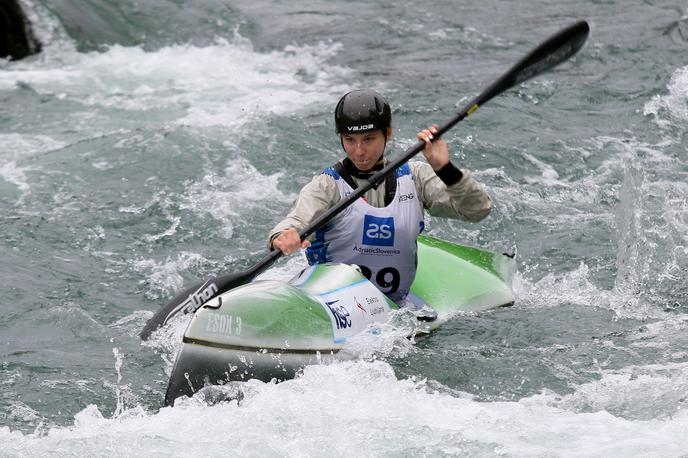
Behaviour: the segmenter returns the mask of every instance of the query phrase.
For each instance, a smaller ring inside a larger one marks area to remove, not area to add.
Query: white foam
[[[308,367],[300,378],[278,384],[267,384],[256,381],[235,384],[225,389],[239,399],[208,406],[202,399],[180,400],[174,408],[163,408],[157,413],[148,413],[138,407],[130,408],[111,418],[106,418],[98,407],[91,405],[76,415],[73,427],[52,427],[43,434],[25,434],[0,427],[0,440],[6,453],[24,456],[42,456],[59,449],[61,456],[91,455],[119,457],[135,455],[194,456],[221,456],[229,451],[240,456],[321,456],[324,451],[331,456],[349,456],[353,453],[374,456],[424,455],[517,456],[676,456],[685,452],[688,442],[685,430],[688,425],[688,410],[678,410],[670,417],[645,420],[627,419],[595,408],[583,413],[573,402],[556,401],[554,395],[539,395],[516,402],[477,402],[469,395],[432,388],[425,380],[397,379],[387,363],[360,361]]]
[[[517,278],[517,296],[524,302],[537,307],[548,307],[566,302],[583,306],[599,306],[611,309],[620,317],[644,318],[653,317],[662,319],[663,311],[652,301],[661,295],[660,291],[669,291],[682,288],[681,279],[688,263],[688,202],[685,198],[688,186],[681,177],[682,164],[679,159],[665,150],[666,143],[650,144],[638,139],[630,131],[626,138],[599,136],[588,140],[585,149],[587,157],[601,156],[602,162],[593,173],[570,183],[550,172],[550,166],[530,157],[530,161],[542,170],[542,176],[527,180],[547,189],[532,190],[507,181],[505,186],[493,190],[507,213],[517,213],[519,205],[527,205],[529,214],[536,223],[547,227],[592,226],[608,225],[616,233],[617,277],[613,288],[607,289],[597,286],[592,278],[593,271],[597,266],[581,263],[578,268],[568,272],[555,272],[533,282],[524,277]],[[617,199],[619,203],[614,206],[606,204]],[[560,205],[561,211],[553,212]],[[601,206],[600,200],[607,201]]]
[[[241,210],[252,207],[261,202],[279,200],[288,205],[296,195],[285,196],[277,187],[281,174],[263,175],[244,158],[238,157],[229,161],[224,171],[224,175],[209,174],[204,176],[201,180],[188,185],[181,198],[181,208],[188,209],[202,215],[208,215],[220,221],[221,233],[224,237],[230,239],[233,235],[233,228],[238,216],[245,213]]]
[[[527,302],[530,306],[546,308],[558,306],[562,303],[571,303],[586,306],[593,306],[608,305],[612,301],[589,280],[589,267],[582,261],[574,271],[550,273],[539,280],[531,283],[520,274],[515,274],[513,285],[516,295],[520,301]]]
[[[37,411],[33,409],[24,403],[20,401],[12,401],[7,412],[5,415],[14,421],[18,421],[27,422],[37,425],[44,420],[43,416]]]
[[[15,161],[11,161],[0,165],[0,177],[9,182],[17,186],[18,189],[23,192],[28,191],[30,187],[25,173],[31,169],[18,167]]]
[[[170,237],[176,234],[177,229],[181,221],[181,217],[178,216],[168,215],[168,217],[171,221],[170,223],[170,227],[164,231],[158,234],[152,235],[147,235],[142,238],[148,242],[155,242],[161,239],[166,237]]]
[[[390,357],[399,358],[405,358],[417,351],[415,338],[420,326],[415,314],[407,310],[392,311],[388,323],[377,323],[369,325],[365,331],[347,339],[340,352],[346,357],[367,361]]]
[[[13,133],[0,133],[0,161],[13,160],[30,157],[39,154],[62,148],[68,144],[64,142],[45,135],[29,135]]]
[[[163,261],[158,261],[154,259],[139,259],[132,261],[133,266],[135,271],[144,274],[149,284],[146,295],[155,300],[159,299],[165,294],[177,292],[183,288],[184,282],[181,272],[185,271],[194,266],[208,261],[197,253],[182,251],[174,258],[168,257]]]
[[[527,178],[526,181],[530,183],[541,183],[547,186],[567,186],[566,184],[559,180],[559,175],[552,166],[541,161],[530,154],[525,153],[524,157],[541,171],[541,176],[537,178]]]
[[[233,41],[219,40],[212,46],[173,45],[149,52],[137,47],[113,46],[102,52],[72,53],[68,60],[60,62],[37,60],[10,66],[0,73],[0,90],[11,90],[19,85],[31,88],[40,94],[53,96],[86,106],[89,110],[100,107],[143,112],[155,110],[168,120],[179,124],[202,127],[221,126],[236,128],[251,120],[266,114],[289,115],[317,102],[330,103],[348,87],[344,82],[350,70],[326,63],[341,47],[332,43],[298,46],[286,46],[283,50],[264,53],[256,52],[249,41],[237,36]]]
[[[108,325],[109,328],[116,329],[121,329],[123,330],[133,337],[138,335],[145,324],[154,314],[152,311],[147,311],[139,310],[121,318],[115,322]]]
[[[625,139],[601,137],[591,140],[594,147],[606,152],[615,151],[614,157],[605,162],[600,169],[605,171],[595,180],[602,183],[606,181],[614,183],[613,189],[619,200],[614,212],[614,218],[611,222],[617,233],[617,268],[616,289],[636,294],[640,302],[652,302],[658,295],[658,291],[671,291],[682,287],[683,272],[688,262],[688,235],[688,202],[685,197],[688,188],[681,172],[683,164],[679,158],[666,151],[666,141],[654,146],[631,137]]]
[[[601,378],[577,387],[574,393],[560,397],[552,394],[543,395],[542,398],[547,404],[575,412],[589,412],[606,411],[627,419],[640,420],[651,420],[657,418],[669,418],[685,407],[687,400],[685,394],[688,389],[688,363],[664,363],[641,366],[631,366],[616,370],[602,372]]]
[[[666,127],[688,121],[688,65],[676,70],[673,74],[670,81],[667,86],[670,94],[662,95],[656,95],[644,105],[643,115],[654,115],[654,121],[661,127]]]
[[[25,192],[31,188],[26,173],[34,169],[31,167],[19,165],[24,159],[64,147],[66,143],[56,140],[49,136],[43,135],[22,135],[15,133],[0,133],[0,177],[9,182],[14,184],[20,191]]]
[[[514,275],[513,288],[520,304],[525,304],[529,307],[538,308],[545,308],[558,307],[562,304],[574,304],[582,307],[603,308],[610,310],[615,313],[618,317],[644,319],[652,317],[665,319],[664,312],[641,300],[635,290],[625,288],[621,286],[609,289],[605,289],[598,286],[590,279],[591,268],[582,261],[576,269],[566,272],[552,272],[534,282],[527,279],[521,272]]]

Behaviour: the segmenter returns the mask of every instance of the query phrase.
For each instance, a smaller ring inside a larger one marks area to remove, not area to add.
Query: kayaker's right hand
[[[447,143],[441,138],[434,138],[438,131],[438,126],[435,124],[417,134],[417,138],[425,143],[424,156],[435,172],[441,169],[449,162],[449,156]],[[430,141],[434,139],[436,140],[434,142]]]
[[[288,255],[296,251],[300,248],[308,248],[311,244],[307,239],[301,242],[299,234],[294,228],[290,228],[283,231],[271,242],[274,249],[279,249],[283,254]]]

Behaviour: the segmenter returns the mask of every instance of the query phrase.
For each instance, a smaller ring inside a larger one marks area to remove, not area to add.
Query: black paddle
[[[439,128],[434,137],[438,138],[489,100],[508,89],[524,81],[551,69],[572,56],[582,47],[589,33],[589,27],[586,21],[580,21],[555,34],[534,49],[474,99],[459,113]],[[151,333],[168,322],[173,317],[179,314],[193,313],[210,299],[229,290],[248,283],[274,263],[283,254],[278,249],[270,252],[259,262],[247,270],[214,278],[193,286],[179,294],[161,309],[147,322],[139,336],[146,341]],[[421,140],[368,179],[368,183],[359,187],[348,197],[317,218],[308,226],[300,232],[300,238],[304,239],[326,224],[369,190],[384,180],[386,176],[424,149],[425,143]]]

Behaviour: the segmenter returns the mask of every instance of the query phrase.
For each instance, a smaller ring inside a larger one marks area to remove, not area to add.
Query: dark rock
[[[16,0],[0,0],[0,58],[9,58],[12,60],[18,60],[33,54],[40,52],[41,46],[39,42],[34,38],[29,22],[20,6]]]

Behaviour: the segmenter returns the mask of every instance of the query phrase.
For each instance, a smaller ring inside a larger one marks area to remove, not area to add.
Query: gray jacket
[[[468,170],[461,170],[463,175],[457,183],[447,186],[435,173],[430,165],[424,162],[409,161],[417,193],[419,205],[431,215],[477,222],[488,216],[491,210],[492,202],[482,185],[473,178]],[[317,217],[338,203],[341,197],[334,178],[327,174],[319,174],[303,187],[294,205],[286,217],[273,228],[268,237],[268,248],[271,248],[271,241],[283,230],[292,227],[299,232]],[[385,185],[383,181],[377,188],[368,190],[364,196],[369,204],[376,207],[384,207]],[[364,185],[368,181],[351,177],[360,185]]]

